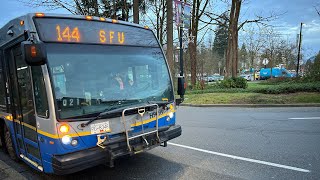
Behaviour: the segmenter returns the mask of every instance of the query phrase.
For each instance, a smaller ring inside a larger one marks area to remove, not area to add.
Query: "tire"
[[[3,144],[6,149],[7,153],[8,153],[10,158],[15,161],[18,161],[19,159],[13,146],[12,138],[9,130],[5,124],[3,129],[4,137],[4,142]]]
[[[3,126],[1,122],[1,118],[0,121],[0,150],[2,147],[4,151],[4,137],[3,130]]]

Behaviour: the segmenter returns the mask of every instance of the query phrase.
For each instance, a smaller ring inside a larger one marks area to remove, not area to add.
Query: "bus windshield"
[[[69,119],[81,117],[91,117],[100,112],[111,107],[115,108],[124,107],[133,103],[152,101],[173,101],[173,91],[168,68],[160,48],[150,47],[142,47],[120,46],[104,45],[64,44],[48,43],[47,47],[48,67],[50,71],[52,86],[56,102],[58,117],[61,119]]]

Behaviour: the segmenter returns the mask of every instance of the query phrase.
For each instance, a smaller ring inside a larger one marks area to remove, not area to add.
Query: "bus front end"
[[[39,138],[44,139],[40,147],[43,160],[44,171],[48,173],[61,174],[67,174],[79,171],[102,163],[112,166],[115,159],[122,156],[140,153],[161,145],[166,146],[168,141],[181,135],[181,127],[176,124],[176,106],[172,81],[167,63],[162,50],[152,30],[128,23],[108,20],[100,18],[68,17],[49,16],[33,17],[40,41],[45,49],[46,55],[46,62],[42,67],[48,95],[50,110],[50,118],[55,129],[46,126],[50,123],[39,120],[40,127]]]

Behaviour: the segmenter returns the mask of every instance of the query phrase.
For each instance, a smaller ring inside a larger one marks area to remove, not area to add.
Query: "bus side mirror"
[[[177,105],[181,104],[184,100],[184,96],[186,87],[185,80],[183,76],[179,76],[181,77],[178,77],[178,90],[177,92],[179,96],[180,94],[180,98],[178,99],[176,99],[176,103]]]
[[[27,64],[31,66],[38,66],[46,64],[47,62],[46,50],[44,44],[42,43],[33,43],[29,41],[25,41],[21,43],[22,55]]]
[[[178,95],[183,96],[185,93],[185,87],[186,89],[185,84],[184,77],[178,77],[178,92],[177,90]]]

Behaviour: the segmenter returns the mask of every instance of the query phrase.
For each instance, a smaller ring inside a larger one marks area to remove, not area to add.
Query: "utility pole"
[[[181,20],[179,27],[179,29],[180,33],[179,31],[180,37],[179,36],[180,43],[179,41],[180,45],[180,63],[179,61],[180,65],[180,78],[183,78],[181,79],[184,85],[185,82],[183,81],[185,80],[184,73],[183,58],[183,31],[182,22]],[[181,13],[183,13],[183,2],[181,5],[181,9],[182,9]],[[182,100],[183,98],[184,100],[184,92],[181,96],[180,94]]]
[[[301,48],[302,34],[302,28],[303,24],[301,21],[300,29],[299,40],[298,53],[297,62],[297,66],[296,77],[299,77],[299,64],[300,58]]]
[[[169,64],[169,66],[171,73],[172,77],[176,76],[175,75],[174,61],[173,56],[173,5],[172,0],[166,0],[167,6],[167,49],[166,54],[167,60]]]

